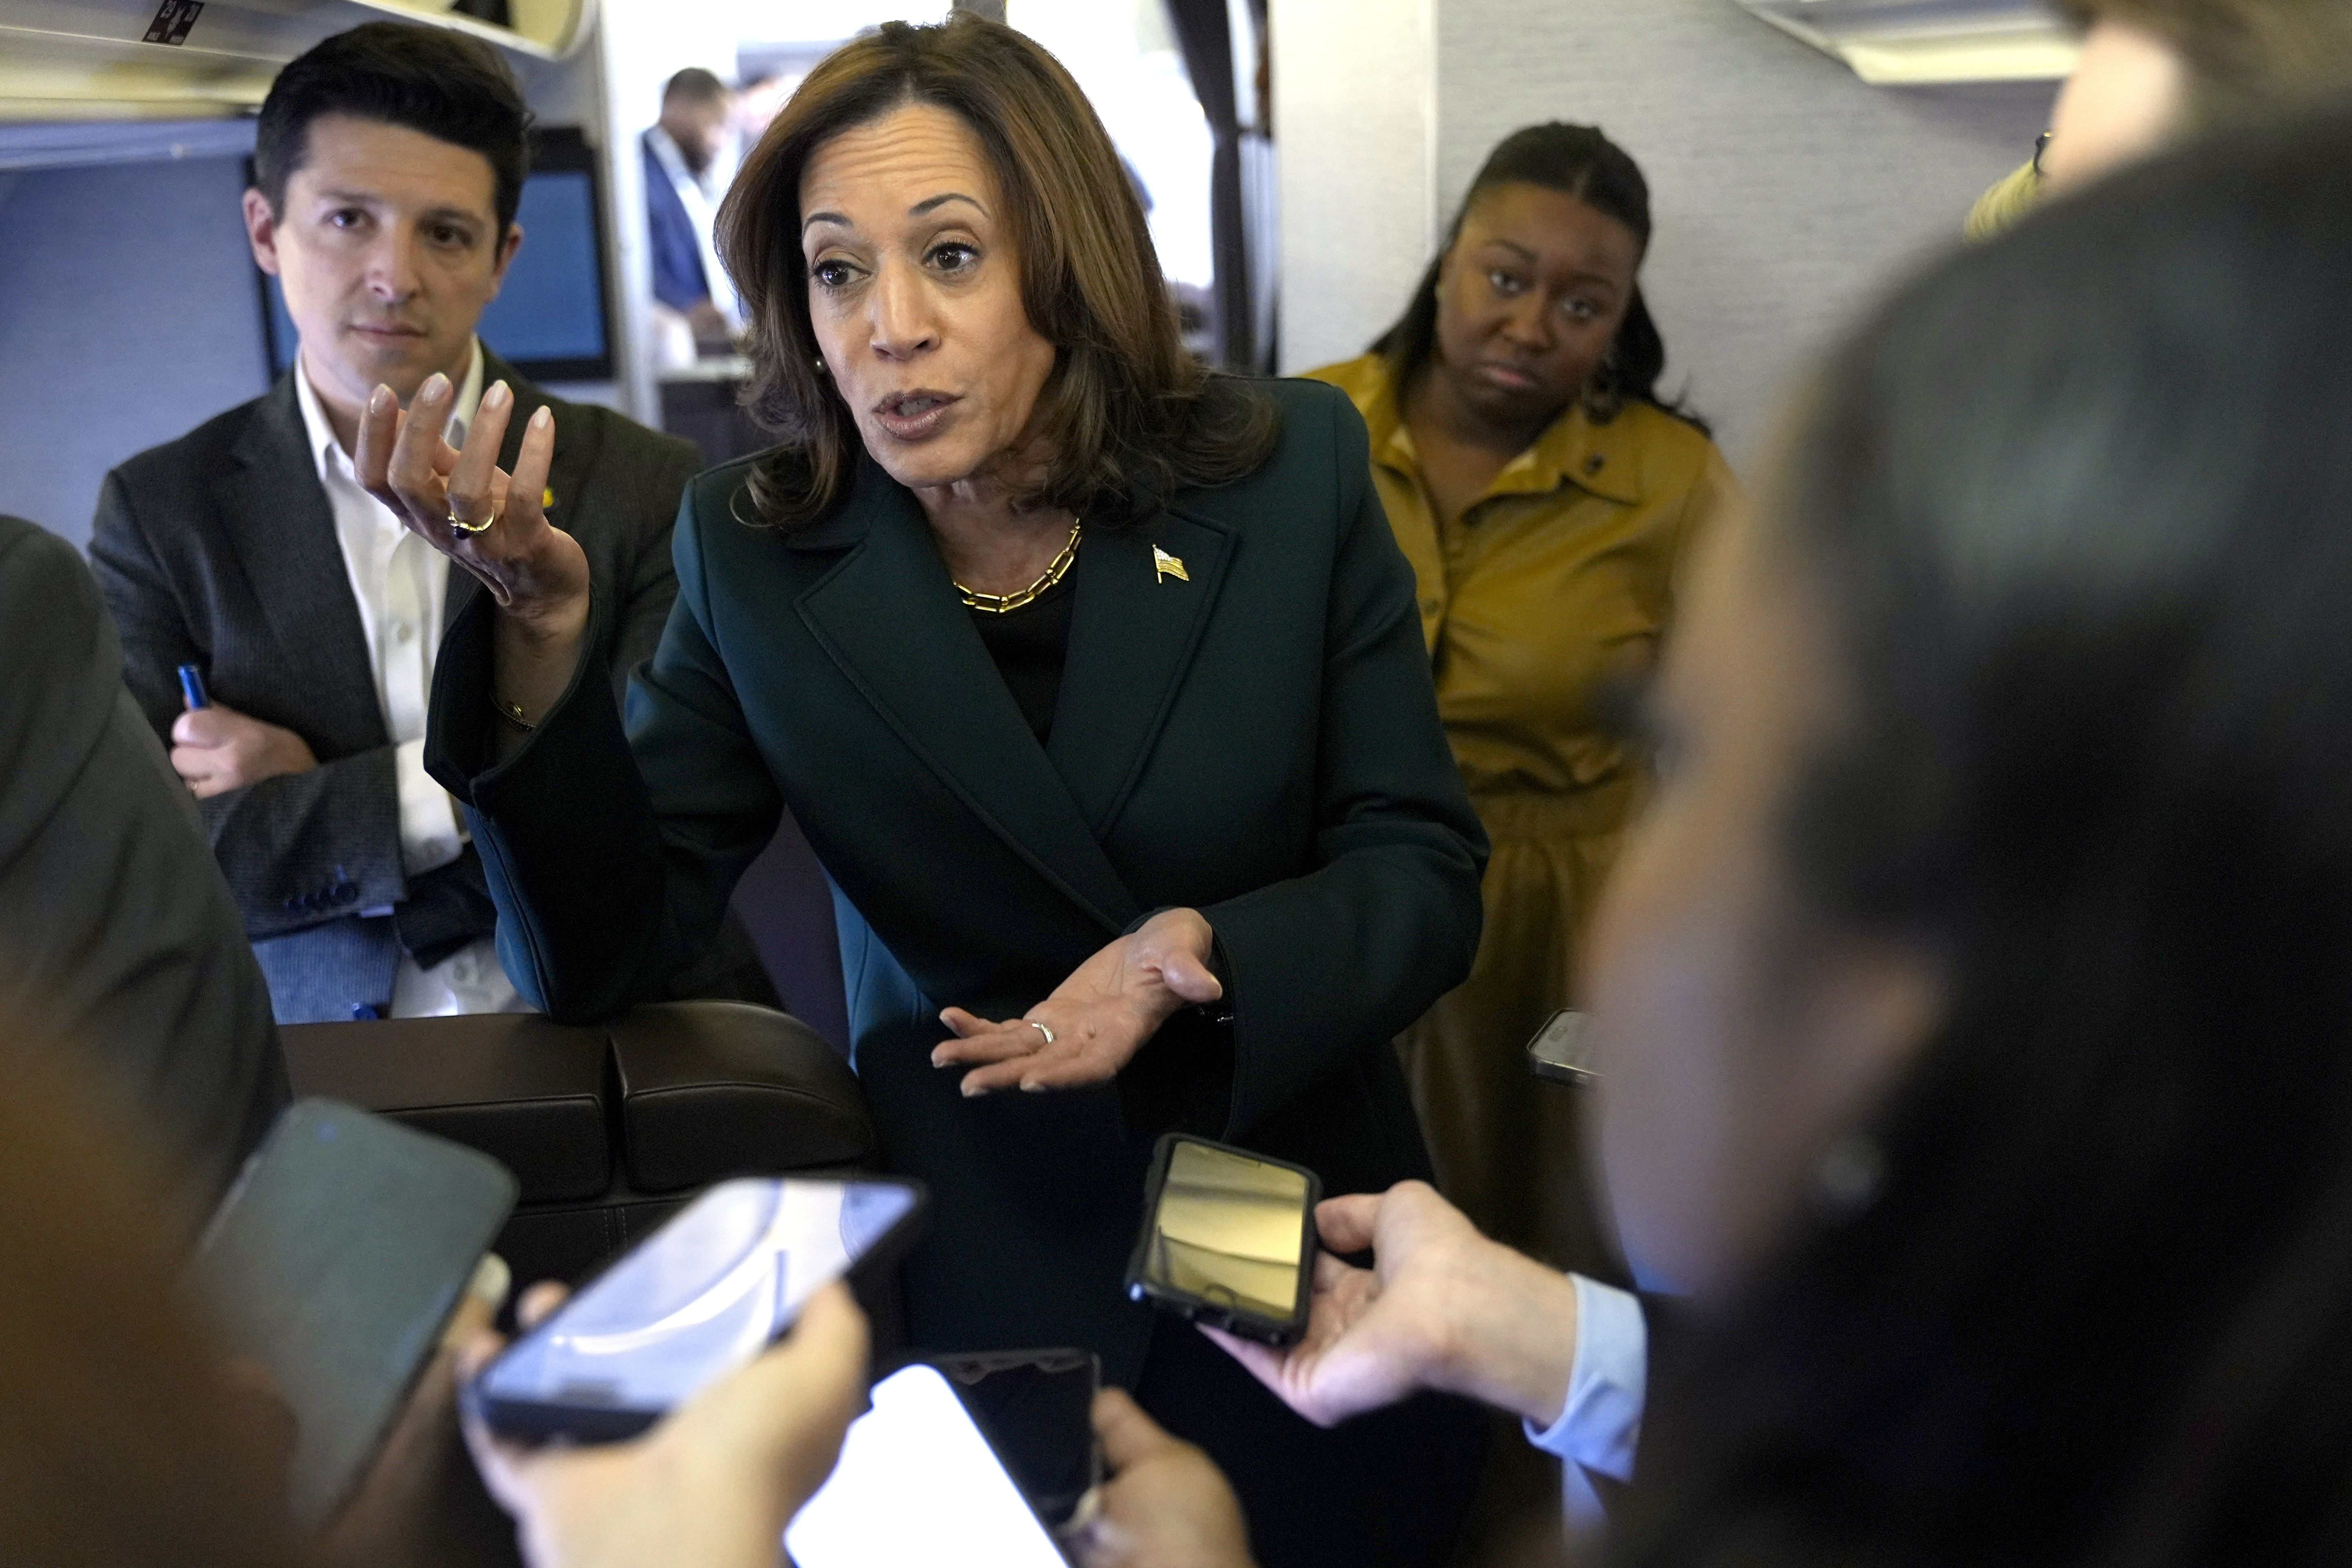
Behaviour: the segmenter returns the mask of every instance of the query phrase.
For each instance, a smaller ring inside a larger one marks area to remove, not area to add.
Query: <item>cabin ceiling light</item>
[[[2058,79],[2071,74],[2079,51],[2079,37],[2060,15],[2042,0],[1736,0],[1742,8],[1792,37],[1843,61],[1864,81],[1875,85],[1928,85],[1967,82]]]

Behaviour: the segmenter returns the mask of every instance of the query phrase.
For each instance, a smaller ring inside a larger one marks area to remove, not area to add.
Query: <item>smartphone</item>
[[[1288,1345],[1302,1336],[1307,1323],[1316,1247],[1314,1211],[1321,1187],[1315,1173],[1243,1150],[1181,1134],[1167,1134],[1158,1143],[1146,1189],[1143,1224],[1126,1274],[1129,1295],[1185,1318],[1267,1344]]]
[[[933,1357],[931,1362],[950,1379],[1036,1514],[1056,1532],[1078,1517],[1088,1495],[1102,1480],[1102,1456],[1093,1430],[1092,1405],[1100,1386],[1100,1361],[1090,1350],[1055,1349]]]
[[[706,1384],[747,1363],[787,1331],[808,1297],[836,1278],[886,1268],[911,1244],[927,1201],[920,1185],[906,1179],[732,1179],[711,1186],[578,1291],[547,1320],[512,1343],[466,1390],[470,1405],[494,1430],[529,1439],[616,1440],[637,1435]]]
[[[916,1363],[898,1371],[873,1386],[870,1409],[851,1425],[834,1472],[788,1525],[782,1542],[795,1568],[1066,1568],[1066,1561],[944,1373],[931,1364]]]
[[[325,1522],[360,1480],[430,1356],[465,1288],[519,1195],[516,1179],[490,1157],[351,1106],[310,1098],[287,1108],[246,1165],[202,1235],[189,1271],[194,1293],[211,1308],[230,1349],[265,1367],[297,1421],[288,1501],[296,1521],[307,1531]]]
[[[1525,1047],[1530,1069],[1536,1077],[1551,1081],[1586,1087],[1597,1081],[1598,1074],[1590,1065],[1591,1037],[1588,1014],[1564,1010],[1553,1013]]]

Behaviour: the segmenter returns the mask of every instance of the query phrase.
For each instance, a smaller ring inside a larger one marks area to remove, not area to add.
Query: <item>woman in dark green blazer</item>
[[[1180,1127],[1311,1165],[1332,1193],[1381,1189],[1428,1166],[1389,1039],[1465,973],[1478,937],[1484,842],[1437,720],[1410,574],[1371,489],[1365,426],[1342,395],[1318,384],[1211,378],[1182,356],[1139,207],[1090,110],[1052,59],[1012,30],[963,16],[940,28],[886,27],[813,74],[745,168],[727,212],[729,261],[757,318],[762,409],[786,444],[694,482],[675,533],[680,598],[657,654],[632,682],[625,726],[583,645],[606,615],[536,507],[544,431],[530,429],[511,479],[492,467],[500,416],[488,398],[464,455],[427,443],[381,397],[363,437],[362,475],[492,589],[446,645],[434,699],[433,769],[467,806],[499,905],[501,952],[518,986],[560,1018],[599,1018],[646,994],[708,942],[736,879],[790,806],[835,883],[856,1067],[892,1168],[926,1180],[936,1209],[906,1278],[913,1339],[934,1350],[1085,1344],[1166,1422],[1265,1485],[1250,1511],[1267,1563],[1420,1561],[1440,1556],[1476,1438],[1433,1444],[1433,1412],[1322,1435],[1280,1408],[1192,1331],[1125,1300],[1120,1284],[1152,1140]]]

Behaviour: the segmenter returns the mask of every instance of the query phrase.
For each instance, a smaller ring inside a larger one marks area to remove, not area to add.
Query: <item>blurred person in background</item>
[[[2003,239],[1953,258],[1888,300],[1803,396],[1766,507],[1710,542],[1645,717],[1661,784],[1620,860],[1586,957],[1599,1052],[1598,1140],[1627,1247],[1651,1276],[1690,1293],[1690,1319],[1649,1394],[1640,1468],[1605,1557],[1617,1564],[2337,1564],[2352,1551],[2352,1004],[2342,957],[2352,942],[2352,115],[2121,172]],[[1322,1260],[1314,1326],[1290,1352],[1226,1342],[1299,1410],[1332,1421],[1430,1385],[1469,1392],[1541,1423],[1572,1405],[1586,1323],[1559,1284],[1413,1186],[1324,1205],[1331,1247],[1373,1246],[1376,1272]],[[1240,1552],[1186,1552],[1231,1506],[1199,1468],[1106,1519],[1126,1561],[1237,1568]]]
[[[722,167],[736,106],[735,96],[715,74],[700,68],[688,68],[672,76],[664,88],[659,121],[641,137],[653,290],[657,306],[683,322],[695,345],[725,349],[742,327],[742,310],[716,249],[714,224],[731,169]]]
[[[856,1067],[889,1167],[929,1183],[935,1215],[905,1271],[911,1339],[934,1351],[1082,1345],[1163,1419],[1242,1474],[1261,1549],[1276,1563],[1428,1563],[1444,1558],[1478,1458],[1481,1414],[1435,1397],[1339,1434],[1315,1431],[1185,1325],[1129,1300],[1122,1285],[1155,1138],[1181,1127],[1295,1161],[1354,1191],[1429,1172],[1391,1039],[1469,969],[1486,843],[1444,742],[1413,608],[1412,576],[1382,515],[1357,412],[1328,385],[1223,378],[1182,353],[1143,214],[1099,121],[1059,63],[1015,30],[960,12],[941,26],[891,23],[832,54],[799,89],[735,184],[721,231],[754,322],[755,408],[782,444],[698,480],[677,522],[681,609],[619,712],[595,633],[611,610],[535,503],[550,425],[534,422],[509,472],[488,423],[445,468],[432,440],[450,388],[427,386],[404,426],[388,394],[373,403],[362,468],[373,490],[488,586],[449,645],[435,695],[434,765],[498,852],[502,945],[520,984],[561,1019],[604,1018],[661,985],[790,806],[835,886]]]
[[[2062,8],[2084,29],[2082,57],[2053,105],[2049,130],[2032,161],[1989,190],[1969,217],[1967,237],[1984,238],[2013,223],[2047,194],[2062,194],[2170,143],[2225,128],[2265,122],[2352,91],[2352,0],[2059,0]]]
[[[802,79],[801,74],[787,76],[772,70],[759,72],[746,79],[736,93],[729,127],[735,142],[730,175],[749,155]]]
[[[1692,542],[1735,497],[1735,479],[1703,426],[1663,400],[1657,387],[1666,349],[1640,290],[1639,269],[1652,235],[1648,189],[1636,163],[1596,128],[1553,122],[1516,131],[1491,153],[1404,313],[1364,357],[1309,373],[1347,391],[1370,427],[1374,483],[1418,584],[1418,618],[1453,752],[1494,847],[1483,886],[1487,921],[1471,975],[1400,1037],[1399,1047],[1442,1189],[1487,1232],[1558,1267],[1622,1277],[1584,1177],[1570,1098],[1530,1083],[1522,1048],[1552,1011],[1575,1005],[1577,945],[1645,780],[1642,758],[1609,728],[1602,698],[1613,684],[1643,676],[1675,616],[1676,574]]]

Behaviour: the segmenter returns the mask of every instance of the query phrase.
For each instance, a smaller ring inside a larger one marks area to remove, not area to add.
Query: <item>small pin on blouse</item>
[[[1155,571],[1155,584],[1170,576],[1190,583],[1190,579],[1182,560],[1154,545],[1152,553]]]

